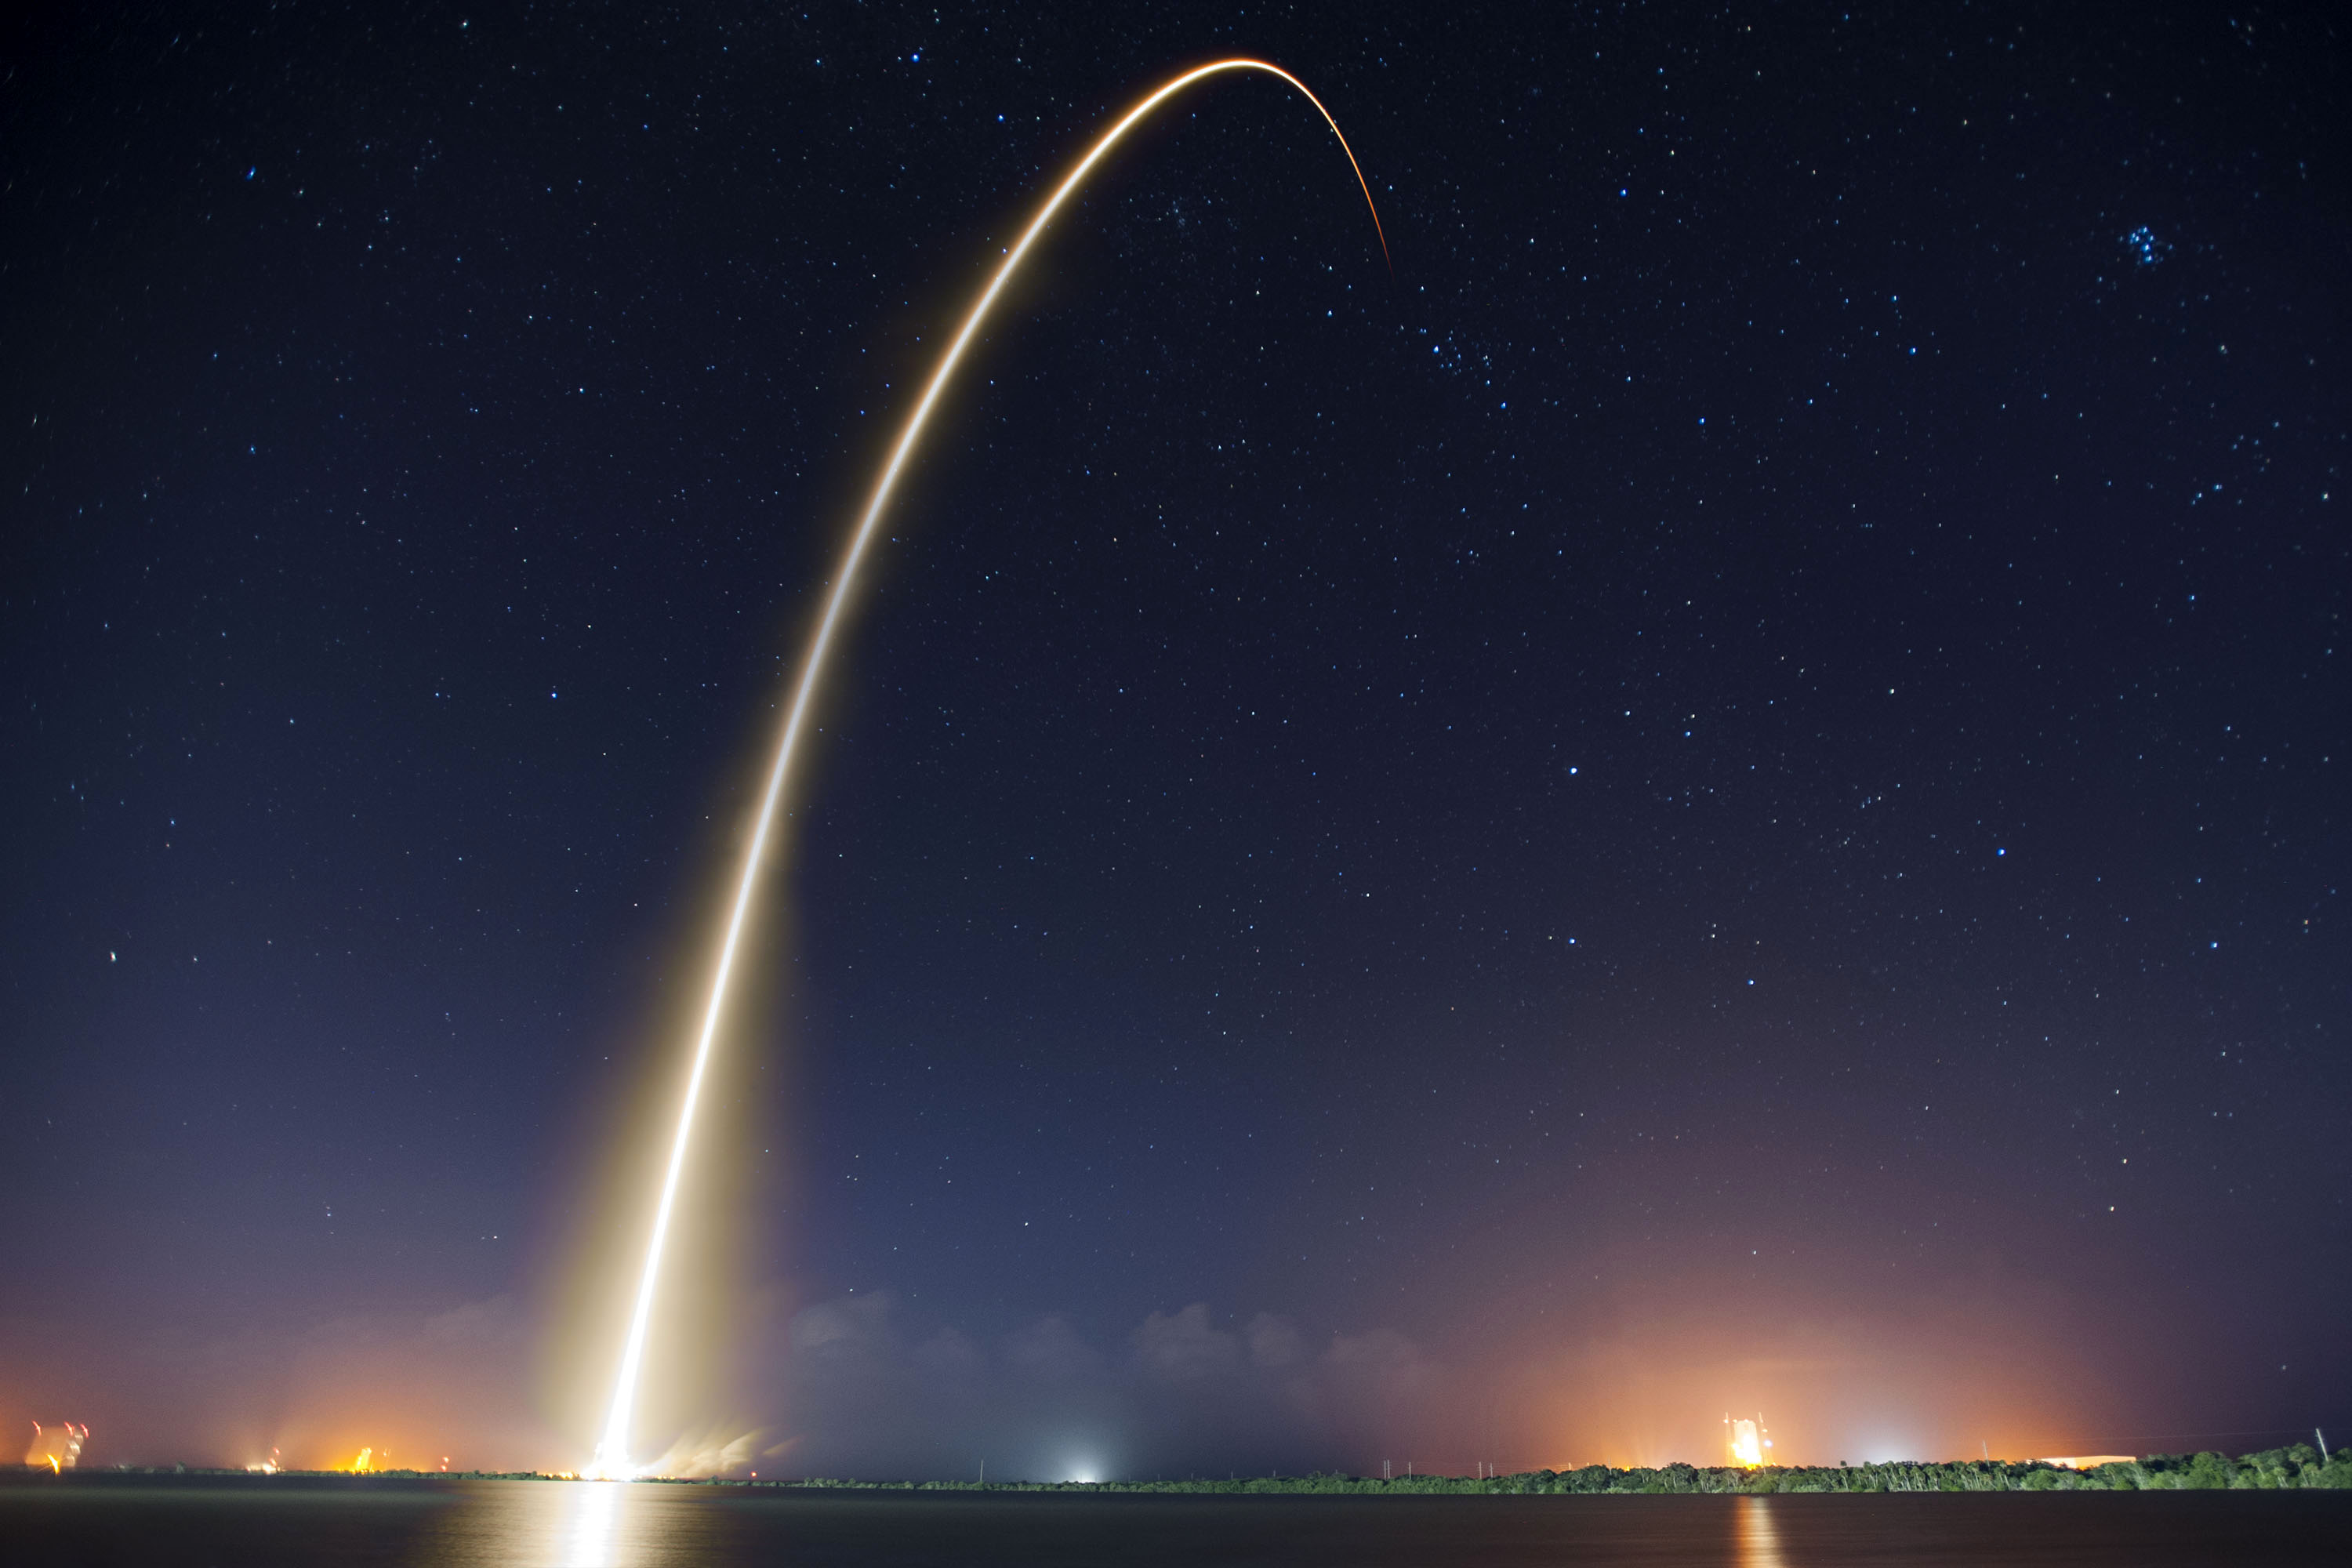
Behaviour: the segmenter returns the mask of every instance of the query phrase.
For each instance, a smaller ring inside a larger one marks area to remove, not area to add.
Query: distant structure
[[[36,1421],[34,1440],[24,1459],[25,1465],[30,1468],[48,1468],[55,1473],[75,1467],[89,1432],[87,1426],[66,1422],[53,1427],[45,1427]]]
[[[1727,1454],[1732,1464],[1747,1468],[1758,1468],[1765,1463],[1765,1451],[1773,1446],[1759,1414],[1756,1418],[1733,1418],[1727,1414],[1724,1418]]]

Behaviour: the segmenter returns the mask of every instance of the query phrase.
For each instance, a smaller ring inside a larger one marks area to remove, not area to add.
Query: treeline
[[[1265,1495],[1518,1495],[1856,1493],[1903,1492],[2352,1489],[2352,1450],[2340,1451],[2325,1462],[2312,1447],[2298,1445],[2231,1458],[2223,1454],[2154,1455],[2080,1471],[2035,1461],[1896,1462],[1831,1467],[1701,1468],[1684,1464],[1621,1469],[1597,1465],[1567,1471],[1540,1470],[1486,1478],[1418,1475],[1382,1479],[1336,1473],[1246,1478],[1087,1482],[969,1481],[881,1482],[821,1479],[754,1484],[821,1489],[951,1490],[1015,1492]]]
[[[1544,1469],[1486,1478],[1422,1474],[1387,1479],[1320,1472],[1298,1476],[1080,1482],[860,1480],[844,1479],[675,1480],[664,1484],[816,1489],[1238,1495],[1601,1495],[2055,1491],[2352,1489],[2352,1447],[2324,1460],[2311,1446],[2300,1444],[2232,1458],[2217,1452],[2149,1456],[2080,1471],[2035,1461],[1894,1462],[1829,1467],[1703,1468],[1684,1464],[1621,1469],[1599,1465],[1561,1471]],[[75,1484],[184,1479],[193,1484],[360,1487],[470,1479],[559,1480],[572,1478],[530,1472],[384,1470],[365,1473],[289,1471],[269,1476],[184,1467],[75,1469],[57,1480]],[[49,1481],[47,1466],[21,1473]]]

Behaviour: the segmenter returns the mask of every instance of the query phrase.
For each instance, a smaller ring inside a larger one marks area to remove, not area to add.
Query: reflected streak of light
[[[1787,1559],[1783,1556],[1769,1499],[1751,1496],[1739,1498],[1735,1530],[1737,1568],[1788,1568]]]
[[[566,1489],[572,1493],[560,1562],[563,1568],[612,1568],[614,1526],[625,1488],[616,1481],[567,1483]]]
[[[1234,57],[1181,73],[1145,97],[1097,142],[1044,203],[974,303],[957,335],[945,351],[881,471],[864,514],[845,551],[796,683],[751,844],[746,852],[693,1058],[604,1432],[587,1474],[614,1479],[635,1475],[626,1458],[636,1393],[663,1253],[709,1058],[764,855],[803,729],[854,582],[902,471],[967,348],[1045,226],[1092,171],[1129,131],[1169,98],[1206,77],[1234,70],[1271,73],[1304,95],[1330,126],[1360,182],[1386,260],[1385,236],[1360,166],[1327,108],[1299,79],[1266,61]]]

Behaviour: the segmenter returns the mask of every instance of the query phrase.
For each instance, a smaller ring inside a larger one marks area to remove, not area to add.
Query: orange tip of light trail
[[[1316,110],[1332,132],[1360,184],[1387,269],[1393,277],[1393,265],[1378,210],[1367,179],[1350,145],[1327,107],[1298,77],[1269,62],[1243,56],[1205,64],[1171,80],[1145,100],[1104,139],[1105,144],[1119,136],[1133,121],[1148,113],[1161,100],[1207,75],[1237,69],[1253,70],[1274,75],[1297,89]]]
[[[1271,74],[1298,90],[1326,121],[1351,166],[1372,217],[1384,261],[1394,275],[1383,228],[1361,166],[1328,109],[1298,78],[1268,61],[1236,57],[1204,64],[1176,75],[1137,102],[1097,141],[1045,198],[970,309],[959,331],[939,360],[891,449],[842,556],[800,668],[751,838],[745,852],[691,1063],[602,1436],[585,1474],[604,1479],[631,1479],[646,1472],[627,1459],[645,1352],[665,1247],[690,1145],[696,1114],[751,903],[803,731],[858,572],[897,484],[960,362],[1009,282],[1055,215],[1127,133],[1170,98],[1203,79],[1234,70]]]

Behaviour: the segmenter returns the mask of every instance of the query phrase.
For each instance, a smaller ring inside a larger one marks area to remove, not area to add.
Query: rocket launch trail
[[[1048,224],[1090,174],[1134,128],[1175,95],[1207,78],[1238,70],[1276,76],[1307,99],[1329,126],[1354,172],[1372,217],[1385,263],[1390,253],[1362,168],[1328,110],[1297,77],[1266,61],[1234,57],[1181,72],[1144,97],[1099,138],[1046,197],[966,314],[961,326],[940,357],[887,457],[838,564],[794,685],[751,838],[744,855],[692,1060],[604,1430],[587,1474],[621,1479],[638,1474],[626,1457],[646,1343],[656,1296],[665,1247],[694,1129],[697,1110],[737,961],[740,939],[813,700],[862,563],[906,466],[969,345]]]

